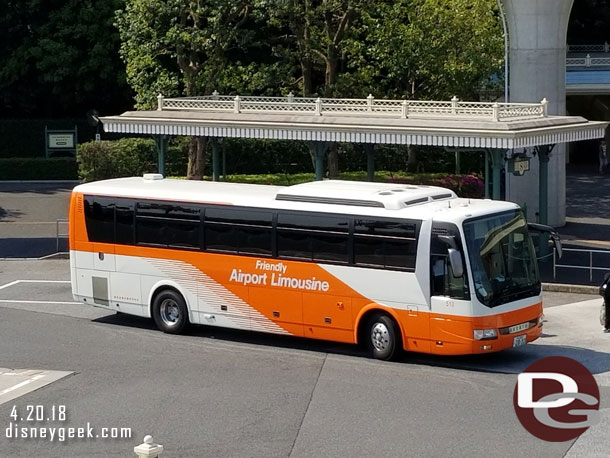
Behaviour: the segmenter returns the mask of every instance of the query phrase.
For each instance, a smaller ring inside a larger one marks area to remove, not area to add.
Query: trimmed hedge
[[[440,173],[415,173],[380,171],[375,171],[375,181],[380,182],[437,186],[451,189],[460,197],[480,198],[484,197],[484,180],[479,176],[474,174],[466,175],[459,175]],[[224,181],[244,183],[276,185],[284,186],[313,181],[316,176],[312,173],[301,173],[299,174],[274,174],[252,175],[227,175]],[[368,175],[364,170],[355,172],[344,172],[339,175],[339,180],[365,181]]]
[[[78,180],[77,164],[75,158],[52,158],[48,159],[42,158],[0,158],[0,180]]]

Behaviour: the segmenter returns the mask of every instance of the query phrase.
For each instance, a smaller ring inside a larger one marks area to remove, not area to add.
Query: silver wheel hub
[[[389,347],[390,343],[390,338],[389,331],[385,324],[381,323],[375,323],[371,331],[371,340],[374,348],[379,351],[385,351]]]
[[[171,299],[167,299],[162,302],[160,309],[160,312],[163,322],[169,326],[175,325],[179,320],[181,316],[180,309],[175,301]]]

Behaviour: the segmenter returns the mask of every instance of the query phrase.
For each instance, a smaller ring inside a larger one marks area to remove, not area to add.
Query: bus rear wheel
[[[157,294],[153,302],[152,311],[153,318],[158,328],[165,333],[178,334],[184,330],[188,323],[188,312],[185,301],[182,295],[173,290],[167,289]]]
[[[389,316],[385,314],[376,314],[369,319],[366,336],[368,348],[373,358],[387,361],[395,359],[398,355],[401,341],[398,327],[395,321]]]

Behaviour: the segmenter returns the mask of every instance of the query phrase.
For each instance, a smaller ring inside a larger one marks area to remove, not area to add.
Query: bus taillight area
[[[431,335],[438,336],[432,342],[432,352],[445,355],[459,355],[491,353],[522,346],[537,339],[542,334],[542,305],[539,303],[526,308],[507,313],[484,317],[450,317],[435,316],[431,321]]]

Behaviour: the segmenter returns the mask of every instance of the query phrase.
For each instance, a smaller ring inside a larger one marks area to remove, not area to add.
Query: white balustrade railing
[[[592,57],[589,53],[584,57],[568,57],[566,60],[566,66],[569,67],[610,67],[610,57]]]
[[[546,117],[548,104],[545,98],[539,103],[510,103],[464,102],[455,97],[449,101],[392,100],[386,99],[376,99],[371,95],[363,99],[352,99],[295,97],[292,93],[284,97],[232,96],[220,95],[216,92],[208,96],[169,98],[158,95],[158,110],[209,111],[218,111],[238,113],[258,113],[262,114],[297,113],[316,115],[330,114],[337,115],[383,116],[399,118],[428,117],[440,117],[476,119],[497,121]]]

